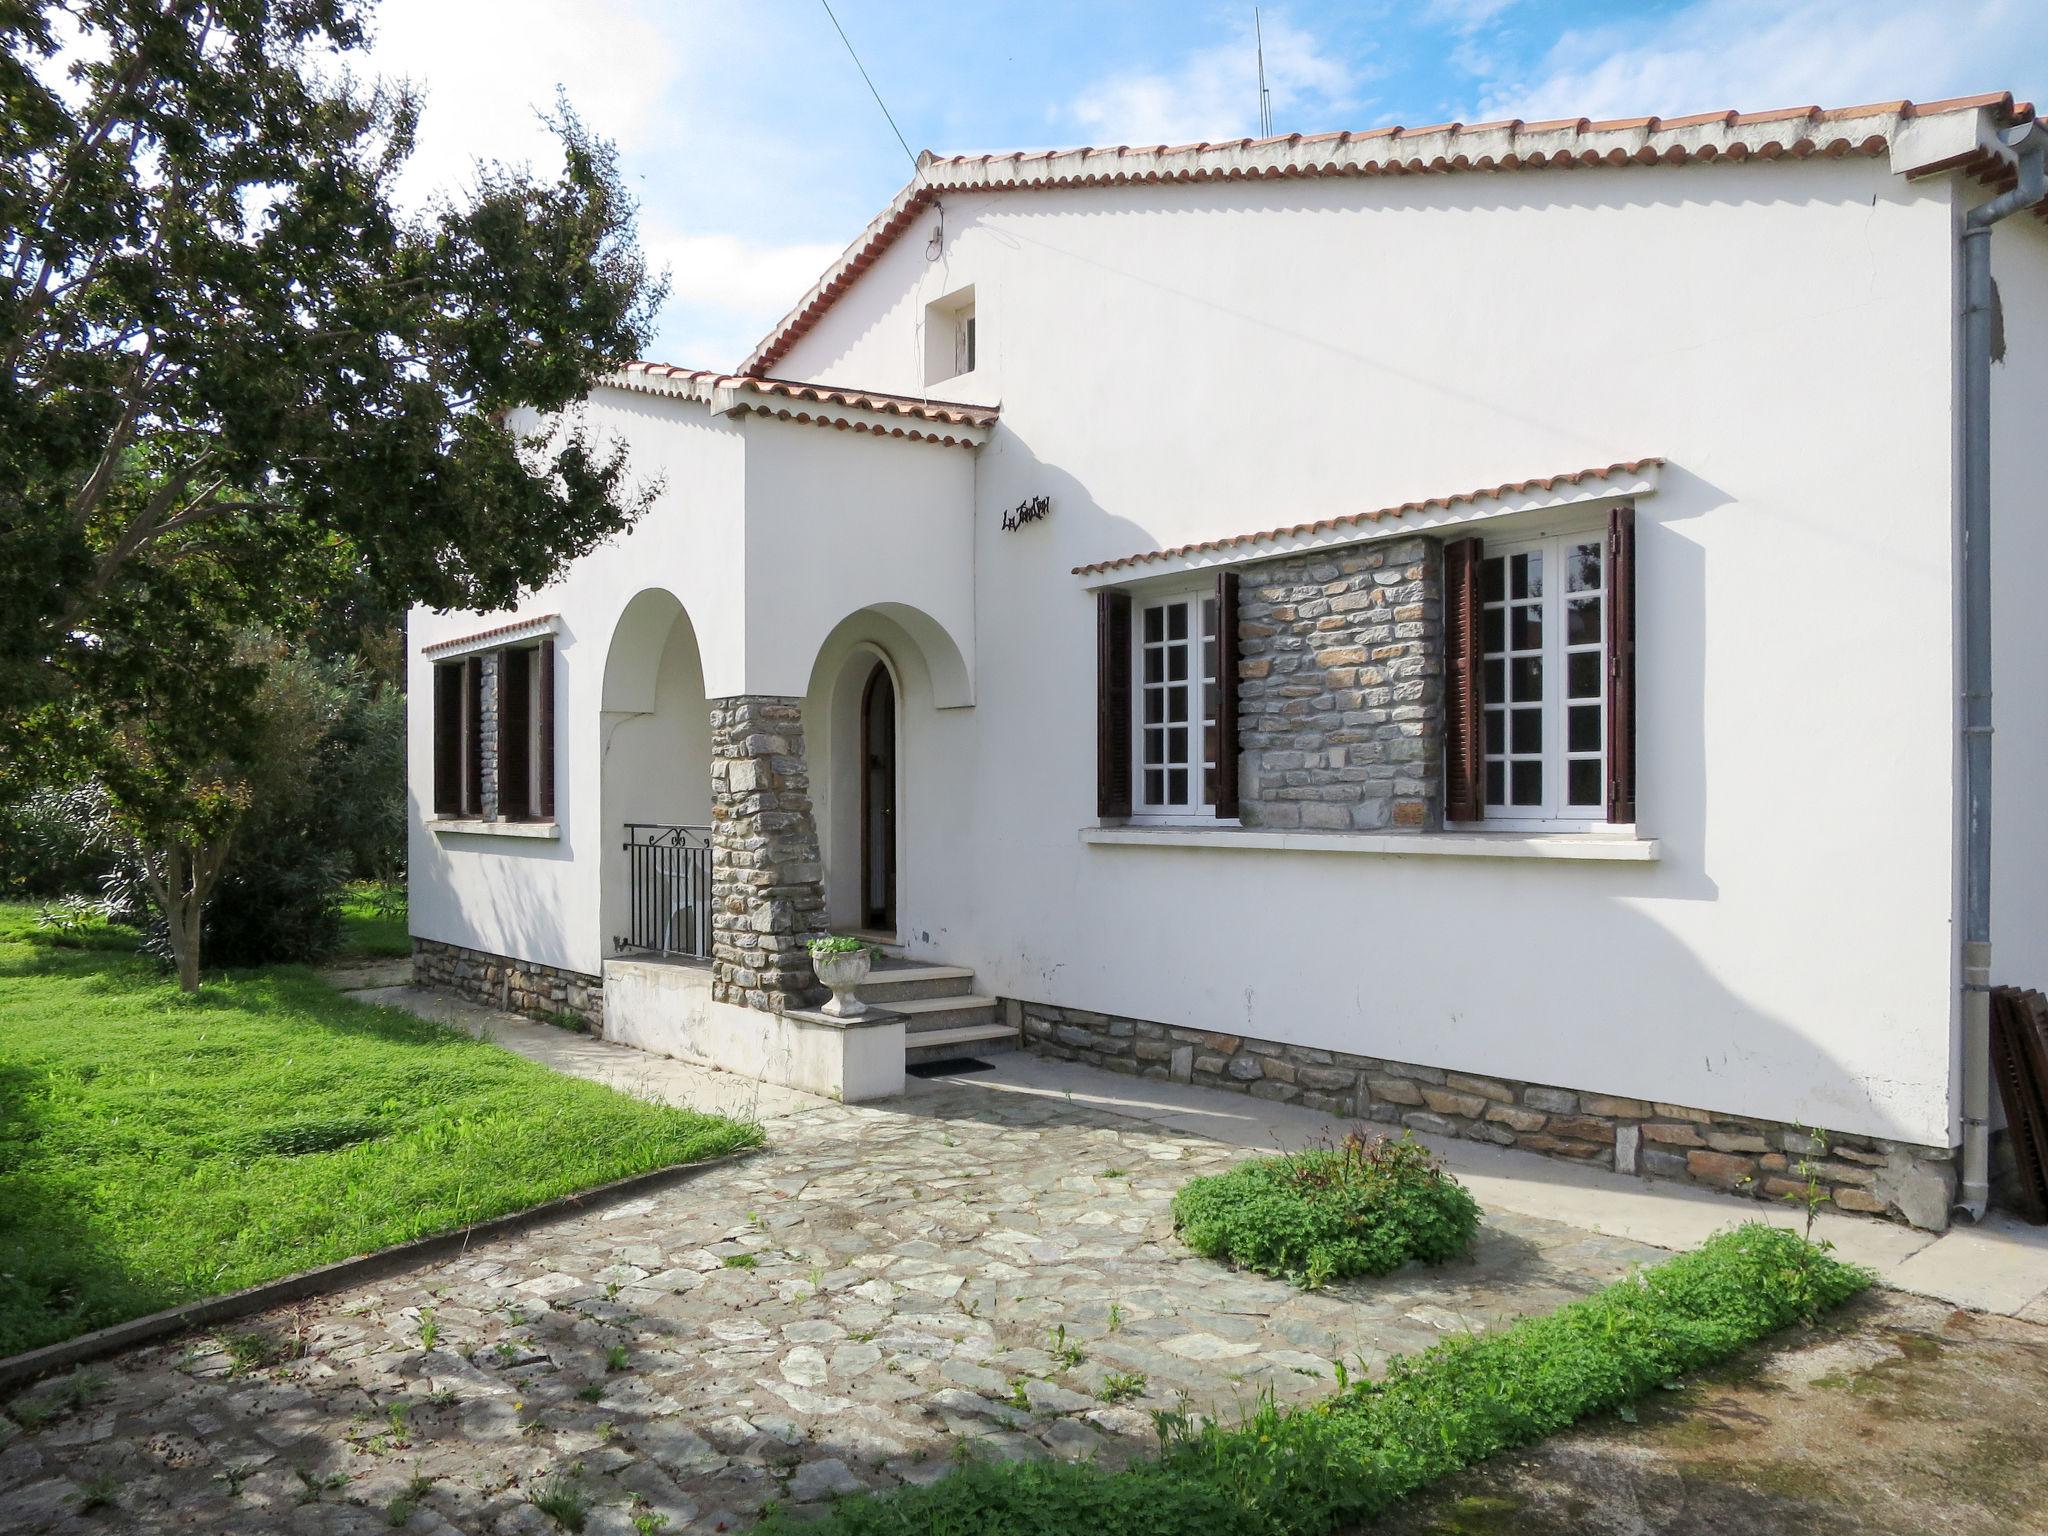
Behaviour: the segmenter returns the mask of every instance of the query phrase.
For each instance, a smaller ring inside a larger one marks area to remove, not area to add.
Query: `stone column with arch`
[[[800,699],[773,695],[739,695],[712,700],[713,998],[770,1012],[813,1007],[826,996],[812,970],[806,941],[823,931],[825,919],[821,851],[811,802]]]

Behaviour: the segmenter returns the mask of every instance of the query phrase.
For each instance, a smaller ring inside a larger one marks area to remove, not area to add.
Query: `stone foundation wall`
[[[1321,552],[1253,565],[1243,573],[1238,601],[1241,816],[1246,826],[1343,830],[1432,829],[1441,824],[1442,557],[1437,541],[1413,536],[1340,553]]]
[[[713,997],[720,1001],[774,1012],[813,1006],[828,994],[816,983],[806,941],[824,930],[821,852],[811,803],[799,698],[742,695],[718,699],[712,703]]]
[[[1133,1075],[1238,1091],[1339,1116],[1509,1146],[1624,1172],[1674,1179],[1773,1200],[1806,1187],[1796,1165],[1810,1156],[1832,1204],[1844,1211],[1886,1216],[1936,1230],[1946,1227],[1956,1174],[1951,1150],[1828,1132],[1826,1154],[1814,1152],[1805,1129],[1694,1108],[1501,1079],[1028,1002],[1015,1004],[1028,1050]]]
[[[416,937],[413,941],[413,973],[415,985],[449,993],[480,1004],[548,1022],[558,1022],[563,1014],[575,1016],[591,1034],[602,1034],[604,1021],[603,984],[599,977],[460,946]]]

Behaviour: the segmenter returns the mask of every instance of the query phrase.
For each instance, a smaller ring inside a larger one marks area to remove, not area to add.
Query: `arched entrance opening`
[[[861,923],[865,929],[892,935],[896,932],[897,794],[898,772],[897,749],[898,706],[895,687],[889,668],[877,658],[863,687],[860,712],[861,806]]]
[[[708,960],[710,924],[711,731],[702,660],[694,627],[679,601],[667,591],[652,589],[636,595],[621,613],[607,653],[601,717],[602,807],[604,837],[600,913],[605,953],[656,953]]]

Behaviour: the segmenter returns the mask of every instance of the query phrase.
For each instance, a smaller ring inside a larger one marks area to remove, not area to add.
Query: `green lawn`
[[[132,952],[132,935],[100,926],[62,943],[35,926],[31,907],[0,903],[0,1356],[121,1320],[510,1211],[644,1170],[710,1157],[759,1142],[758,1128],[643,1102],[551,1071],[504,1050],[393,1010],[347,1000],[298,967],[217,975],[189,999]]]
[[[403,958],[412,955],[404,887],[382,886],[365,880],[349,886],[340,904],[344,935],[341,958]]]

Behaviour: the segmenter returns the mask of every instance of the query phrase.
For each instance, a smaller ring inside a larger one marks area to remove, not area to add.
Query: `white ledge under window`
[[[1403,857],[1436,857],[1583,861],[1656,862],[1660,857],[1659,841],[1627,834],[1445,831],[1429,832],[1329,832],[1229,827],[1105,825],[1081,828],[1081,842],[1089,845],[1296,851]]]
[[[554,839],[560,836],[559,823],[552,821],[523,821],[464,818],[435,818],[426,823],[428,829],[439,835],[454,834],[498,836],[539,839]]]

